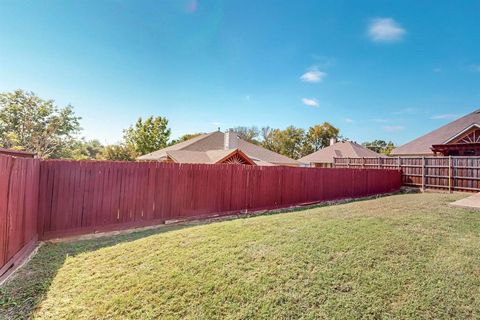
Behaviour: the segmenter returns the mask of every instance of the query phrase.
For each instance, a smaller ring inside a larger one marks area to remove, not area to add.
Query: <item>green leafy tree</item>
[[[108,145],[104,147],[101,153],[98,158],[102,160],[121,161],[132,161],[136,159],[137,154],[134,149],[130,145],[120,144],[114,145]]]
[[[380,153],[388,156],[395,147],[394,143],[391,141],[385,142],[387,141],[381,140],[374,140],[370,142],[366,142],[362,143],[362,145],[375,152]]]
[[[339,139],[339,129],[338,129],[327,122],[323,122],[325,123],[310,127],[306,134],[305,140],[305,144],[303,153],[306,155],[319,150],[326,147],[330,145],[330,139],[334,138],[335,139]]]
[[[13,92],[0,93],[0,146],[7,148],[11,148],[33,152],[42,158],[57,158],[61,156],[74,140],[74,136],[80,131],[79,118],[74,114],[73,107],[69,105],[60,109],[52,100],[43,100],[31,92],[26,92],[22,90],[17,90]]]
[[[72,142],[70,148],[65,150],[65,152],[62,156],[62,158],[67,158],[77,160],[85,160],[98,159],[103,152],[104,146],[97,140],[90,140],[88,141],[84,139],[80,139]]]
[[[297,128],[293,126],[288,126],[285,130],[275,129],[271,129],[267,127],[262,130],[262,138],[263,136],[262,146],[272,151],[282,154],[291,158],[297,159],[302,156],[302,150],[304,146],[305,138],[305,131],[301,128]]]
[[[262,140],[261,142],[261,146],[269,150],[274,151],[275,151],[275,147],[273,139],[273,131],[276,130],[268,126],[264,127],[262,127],[260,131],[260,135]]]
[[[261,143],[257,140],[260,134],[260,132],[258,128],[254,126],[250,127],[244,127],[241,126],[233,128],[232,127],[231,131],[235,132],[239,138],[245,141],[255,144],[259,144]]]
[[[167,143],[170,137],[171,131],[168,127],[168,120],[165,118],[160,116],[156,117],[150,116],[144,120],[140,117],[135,124],[124,131],[124,143],[133,149],[138,157],[139,156],[150,153],[163,148],[167,146]]]

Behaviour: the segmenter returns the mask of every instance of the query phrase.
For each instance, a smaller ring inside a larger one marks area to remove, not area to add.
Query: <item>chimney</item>
[[[330,146],[334,145],[337,141],[336,138],[330,138]]]
[[[224,148],[225,150],[234,149],[238,148],[238,137],[236,133],[230,130],[228,130],[224,135]]]

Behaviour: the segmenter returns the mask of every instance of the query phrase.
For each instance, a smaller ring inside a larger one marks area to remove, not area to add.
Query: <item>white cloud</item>
[[[399,25],[394,19],[390,18],[376,18],[371,21],[368,27],[368,35],[372,41],[379,42],[393,42],[400,41],[407,31]]]
[[[352,123],[355,121],[353,119],[349,118],[345,118],[344,121],[348,123]]]
[[[455,119],[459,117],[459,116],[455,114],[438,114],[440,115],[435,115],[431,117],[431,119],[436,120],[454,119]]]
[[[212,125],[216,127],[218,127],[222,124],[219,122],[212,122]]]
[[[305,82],[316,83],[321,82],[327,75],[327,73],[319,70],[318,71],[318,67],[314,66],[315,67],[312,67],[300,77],[301,80]]]
[[[442,68],[438,67],[434,68],[431,70],[436,73],[439,73],[443,71]]]
[[[302,100],[303,104],[304,104],[311,107],[318,107],[319,105],[318,101],[315,99],[306,98],[302,98]]]
[[[383,129],[387,132],[397,132],[402,131],[406,128],[404,126],[398,125],[393,125],[391,126],[383,126]]]

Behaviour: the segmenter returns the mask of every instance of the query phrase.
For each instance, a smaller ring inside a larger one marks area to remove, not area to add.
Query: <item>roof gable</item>
[[[446,144],[451,143],[456,141],[454,140],[458,140],[468,133],[470,131],[473,129],[479,129],[480,127],[478,124],[472,124],[472,125],[466,128],[457,134],[446,141],[444,143]]]
[[[433,145],[440,144],[444,144],[451,139],[472,126],[480,123],[480,109],[464,116],[441,127],[394,149],[391,154],[394,155],[428,155],[433,154],[431,147]]]
[[[159,160],[163,157],[167,156],[167,152],[176,151],[192,151],[205,152],[215,150],[223,150],[224,146],[224,133],[217,131],[208,134],[202,135],[180,143],[165,148],[137,158],[140,160]],[[247,157],[254,158],[253,161],[260,160],[263,162],[267,162],[279,165],[300,165],[300,162],[274,152],[257,145],[248,142],[238,138],[238,149],[244,153]],[[229,151],[234,149],[229,149]]]

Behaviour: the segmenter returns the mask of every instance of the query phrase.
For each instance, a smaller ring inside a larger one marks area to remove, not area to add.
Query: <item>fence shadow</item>
[[[206,221],[204,222],[196,222],[167,226],[163,226],[159,228],[137,231],[124,234],[111,235],[91,239],[52,243],[48,242],[41,245],[36,253],[31,260],[13,274],[11,278],[0,289],[0,319],[30,319],[34,311],[47,295],[50,287],[59,270],[63,265],[67,258],[88,252],[92,252],[100,249],[134,241],[154,235],[192,227],[201,224],[208,224],[215,221]]]
[[[191,228],[192,227],[239,219],[247,219],[262,215],[271,215],[304,210],[368,200],[399,193],[377,195],[368,197],[330,201],[301,206],[297,206],[272,210],[254,212],[247,214],[214,217],[203,220],[195,220],[182,222],[178,224],[164,225],[144,230],[132,230],[127,233],[108,235],[90,239],[82,239],[74,238],[60,242],[48,242],[40,246],[38,251],[28,263],[17,271],[13,276],[0,290],[0,319],[30,319],[33,312],[46,296],[55,277],[67,258],[76,256],[83,253],[90,252],[124,243],[131,242],[151,236],[164,233]]]

